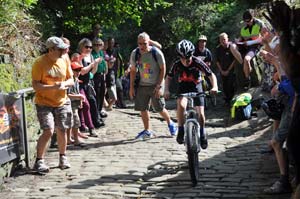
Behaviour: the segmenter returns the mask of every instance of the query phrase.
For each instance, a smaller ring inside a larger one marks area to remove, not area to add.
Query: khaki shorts
[[[165,105],[165,101],[163,97],[157,98],[155,98],[154,93],[155,86],[139,86],[137,89],[137,91],[135,101],[135,110],[140,111],[150,110],[149,109],[150,98],[153,107],[155,111],[160,112],[164,109]]]
[[[40,124],[40,128],[44,130],[49,129],[55,130],[54,129],[55,127],[60,128],[58,129],[64,130],[72,127],[72,110],[70,101],[67,101],[63,106],[59,107],[51,107],[47,106],[39,105],[36,104],[37,116]]]

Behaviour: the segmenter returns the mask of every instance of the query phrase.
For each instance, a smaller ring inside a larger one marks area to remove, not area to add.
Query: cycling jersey
[[[203,73],[207,76],[213,75],[212,74],[212,72],[210,68],[199,58],[193,56],[192,59],[192,63],[187,67],[182,64],[180,60],[177,60],[173,65],[171,69],[168,74],[169,77],[173,78],[177,78],[178,84],[178,88],[177,93],[196,92],[200,92],[202,91],[201,80],[202,82],[201,74]]]

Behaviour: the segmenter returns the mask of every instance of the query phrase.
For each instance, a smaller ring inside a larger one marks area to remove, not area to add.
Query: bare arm
[[[171,79],[173,78],[167,75],[166,79],[165,80],[165,85],[164,96],[167,100],[170,96],[169,87]]]
[[[208,77],[210,81],[212,86],[211,92],[212,92],[216,93],[218,90],[217,79],[214,73],[213,73],[209,76]]]
[[[162,48],[162,45],[158,42],[150,39],[149,42],[149,44],[156,47],[160,49]]]
[[[135,94],[134,89],[134,84],[136,76],[136,71],[137,73],[136,68],[136,67],[137,66],[134,65],[130,66],[130,89],[129,93],[131,100],[134,96],[134,92]]]

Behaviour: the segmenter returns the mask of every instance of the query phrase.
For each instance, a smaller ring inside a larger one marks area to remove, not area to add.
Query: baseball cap
[[[72,70],[75,70],[83,68],[83,66],[76,62],[72,62],[71,65]]]
[[[65,49],[69,47],[69,45],[64,43],[62,39],[58,37],[54,36],[53,36],[49,38],[48,38],[46,42],[46,47],[47,49],[51,48],[56,47],[60,49]]]
[[[200,35],[198,39],[199,40],[207,41],[207,37],[204,35]]]

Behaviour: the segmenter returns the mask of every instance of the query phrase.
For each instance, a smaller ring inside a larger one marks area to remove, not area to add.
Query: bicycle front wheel
[[[197,147],[199,138],[198,137],[198,129],[197,125],[193,122],[189,122],[187,123],[186,134],[187,153],[188,157],[188,163],[190,175],[193,186],[196,186],[199,178],[199,168],[198,151]]]

